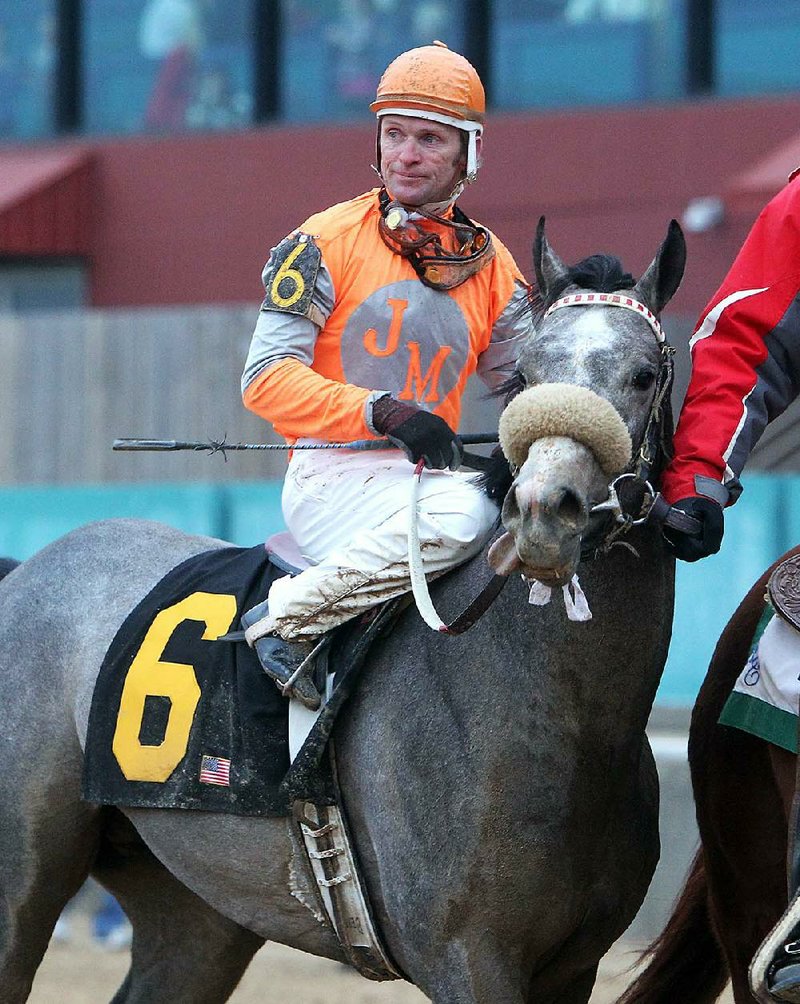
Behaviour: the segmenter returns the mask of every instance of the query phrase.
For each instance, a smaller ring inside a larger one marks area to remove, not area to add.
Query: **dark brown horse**
[[[754,999],[748,984],[748,964],[787,906],[787,843],[792,802],[795,795],[795,755],[738,729],[718,724],[719,715],[749,655],[754,634],[765,607],[766,584],[773,569],[787,557],[800,552],[797,546],[769,567],[748,592],[721,635],[693,710],[689,738],[689,760],[701,845],[665,930],[644,952],[645,968],[617,1004],[710,1004],[718,998],[730,978],[736,1004],[750,1004]]]

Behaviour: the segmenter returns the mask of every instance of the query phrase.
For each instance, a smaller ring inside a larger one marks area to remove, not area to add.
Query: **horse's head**
[[[608,520],[609,515],[592,510],[609,497],[609,484],[624,471],[651,476],[655,439],[669,415],[669,388],[671,381],[671,349],[665,343],[657,317],[679,286],[685,265],[685,241],[674,219],[656,256],[638,282],[623,272],[618,258],[595,254],[569,269],[546,241],[543,218],[538,225],[533,260],[541,299],[535,310],[534,329],[518,360],[514,395],[501,416],[499,439],[515,477],[503,503],[502,518],[508,534],[495,545],[489,557],[497,572],[517,571],[550,585],[564,585],[573,576],[587,539],[599,520]]]

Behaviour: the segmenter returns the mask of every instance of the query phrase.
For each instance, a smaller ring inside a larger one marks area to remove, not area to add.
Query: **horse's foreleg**
[[[109,846],[101,854],[93,874],[117,897],[131,922],[133,930],[131,966],[124,982],[113,999],[114,1004],[148,1004],[155,1000],[167,1000],[176,1004],[220,1004],[230,997],[255,953],[264,943],[263,939],[218,913],[181,883],[155,857],[121,814],[115,818]]]

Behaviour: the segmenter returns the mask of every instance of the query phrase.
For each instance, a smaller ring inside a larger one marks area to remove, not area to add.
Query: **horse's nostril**
[[[584,524],[586,520],[587,508],[585,504],[572,488],[560,487],[551,491],[543,503],[543,507],[562,522],[577,527]]]

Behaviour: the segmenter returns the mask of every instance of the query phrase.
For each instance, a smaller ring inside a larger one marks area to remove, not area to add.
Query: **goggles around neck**
[[[457,287],[490,263],[496,253],[488,230],[472,222],[457,206],[453,206],[451,219],[429,213],[422,209],[406,207],[390,199],[385,187],[379,193],[380,213],[378,224],[380,236],[390,250],[408,260],[422,283],[435,290],[447,290]],[[417,221],[426,221],[453,230],[456,250],[445,249],[439,232],[424,229]]]

